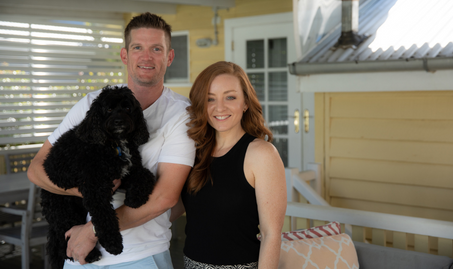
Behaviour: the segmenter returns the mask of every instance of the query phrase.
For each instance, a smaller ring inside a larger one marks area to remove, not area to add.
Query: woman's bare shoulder
[[[247,151],[247,154],[250,154],[250,157],[253,157],[253,159],[258,160],[264,160],[268,158],[273,158],[278,157],[279,159],[279,154],[277,150],[273,144],[262,139],[256,138],[255,140],[251,142]]]

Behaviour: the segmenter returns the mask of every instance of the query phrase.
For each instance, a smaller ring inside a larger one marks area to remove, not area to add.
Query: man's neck
[[[144,110],[150,106],[162,95],[163,89],[163,83],[162,83],[151,86],[145,86],[135,85],[137,84],[129,85],[128,83],[128,87],[133,91],[136,98],[139,102],[143,110]]]

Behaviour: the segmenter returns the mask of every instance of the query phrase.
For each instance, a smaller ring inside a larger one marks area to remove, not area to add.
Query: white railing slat
[[[407,216],[396,215],[383,213],[358,210],[317,205],[288,202],[286,215],[295,217],[329,221],[336,221],[343,223],[359,226],[386,230],[400,232],[410,233],[435,237],[453,239],[453,222],[420,218]]]

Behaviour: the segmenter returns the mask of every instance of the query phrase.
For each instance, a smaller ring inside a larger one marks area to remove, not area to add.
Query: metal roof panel
[[[323,63],[386,60],[413,58],[453,57],[453,11],[453,0],[434,0],[430,1],[418,0],[368,0],[360,4],[359,19],[359,33],[369,37],[355,49],[333,47],[341,34],[341,24],[330,32],[328,36],[323,37],[322,41],[305,56],[301,61],[307,63]]]

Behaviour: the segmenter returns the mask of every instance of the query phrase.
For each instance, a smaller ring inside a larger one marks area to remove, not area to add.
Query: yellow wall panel
[[[235,0],[236,7],[231,9],[235,12],[236,17],[241,17],[261,15],[267,14],[288,12],[292,11],[292,1],[284,0],[285,1],[265,0]]]
[[[453,94],[449,92],[435,94],[405,93],[360,94],[355,95],[347,94],[344,96],[331,94],[331,117],[370,118],[403,119],[421,119],[444,120],[453,120]]]
[[[331,157],[340,157],[381,160],[385,160],[422,163],[441,164],[453,165],[453,143],[434,143],[422,142],[400,141],[391,141],[371,140],[353,139],[331,138],[331,147],[330,151]]]
[[[378,119],[344,118],[333,118],[331,124],[331,137],[354,138],[377,139],[409,141],[423,141],[446,142],[453,142],[453,120],[426,120]]]
[[[410,186],[398,184],[394,184],[373,182],[366,182],[354,180],[349,180],[332,178],[331,183],[330,196],[333,197],[389,203],[401,205],[413,206],[429,208],[436,208],[448,210],[453,210],[453,195],[451,195],[451,189],[441,188],[432,188],[416,186]]]
[[[426,164],[403,162],[381,161],[344,158],[331,158],[330,175],[333,178],[355,179],[355,180],[383,182],[399,184],[414,185],[430,187],[449,188],[453,190],[453,166],[449,165],[430,164]]]
[[[369,211],[384,213],[417,217],[442,220],[449,221],[453,221],[453,211],[449,210],[411,206],[401,205],[363,200],[359,200],[339,198],[331,198],[331,205],[336,207],[347,208]]]
[[[171,87],[171,89],[175,92],[184,96],[189,97],[190,87]]]
[[[315,149],[317,154],[321,154],[325,158],[317,158],[325,163],[327,199],[334,206],[446,220],[453,221],[453,91],[428,91],[424,92],[391,92],[327,93],[316,96],[321,107],[323,119],[315,118],[316,124],[323,127],[321,135],[316,134],[317,139],[324,136],[323,143],[316,142],[316,147],[324,150]]]
[[[205,61],[214,62],[224,60],[224,55],[223,51],[224,47],[221,47],[217,49],[204,50],[198,49],[200,50],[192,50],[192,51],[191,55],[197,60],[190,61],[193,62]]]

